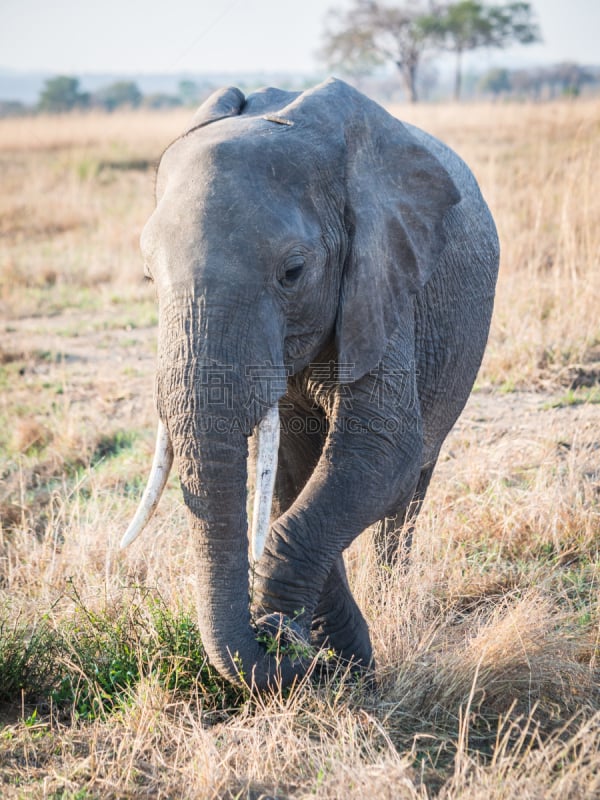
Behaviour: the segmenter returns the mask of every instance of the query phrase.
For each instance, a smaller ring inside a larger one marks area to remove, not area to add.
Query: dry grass
[[[349,572],[358,600],[369,618],[377,659],[376,690],[353,684],[340,675],[326,684],[308,680],[284,697],[255,698],[228,710],[217,710],[222,690],[203,675],[196,689],[173,688],[159,666],[175,656],[160,637],[160,621],[147,605],[147,597],[160,597],[169,615],[192,610],[194,591],[190,548],[176,479],[172,482],[143,542],[122,556],[116,546],[133,510],[150,459],[154,418],[151,392],[155,327],[152,291],[142,286],[137,238],[152,204],[153,162],[189,117],[179,111],[0,121],[0,313],[3,319],[0,363],[0,696],[6,699],[0,739],[1,797],[362,798],[594,798],[600,793],[600,569],[600,316],[600,201],[594,185],[600,145],[600,102],[400,108],[398,114],[447,140],[473,166],[497,220],[502,242],[502,270],[490,343],[476,392],[448,441],[419,522],[411,567],[381,576],[374,565],[368,533],[348,553]],[[81,696],[61,700],[54,689],[66,676],[102,700],[99,682],[85,672],[84,649],[98,635],[98,667],[124,668],[120,661],[106,662],[112,646],[137,674],[111,697],[104,714],[84,714]]]
[[[0,312],[10,317],[36,313],[53,313],[74,303],[95,310],[117,292],[120,301],[140,294],[138,246],[139,232],[153,205],[153,168],[165,146],[180,132],[190,114],[181,112],[165,115],[149,112],[112,115],[94,114],[5,119],[0,126],[1,177],[4,191],[0,201],[0,235],[3,245],[0,267]]]
[[[498,225],[502,248],[502,265],[497,304],[489,350],[480,381],[522,387],[534,383],[559,380],[566,386],[576,378],[578,368],[593,362],[594,379],[600,375],[600,348],[597,310],[600,305],[600,197],[596,189],[596,165],[600,158],[600,105],[594,100],[578,103],[566,101],[545,105],[495,105],[465,106],[460,113],[453,106],[396,109],[402,117],[442,137],[473,166]]]

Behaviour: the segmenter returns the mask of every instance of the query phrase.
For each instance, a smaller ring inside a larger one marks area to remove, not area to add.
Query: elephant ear
[[[355,379],[364,374],[381,360],[388,339],[399,324],[412,325],[412,297],[422,289],[435,270],[446,243],[444,220],[446,213],[460,201],[460,194],[449,174],[436,157],[412,135],[406,127],[376,104],[360,95],[355,104],[356,115],[346,125],[346,223],[350,236],[349,250],[344,268],[336,328],[336,336],[340,362],[352,366]]]
[[[229,117],[236,116],[241,113],[245,103],[245,97],[241,90],[235,87],[226,87],[216,91],[203,102],[196,111],[185,134],[216,121]]]
[[[339,361],[349,368],[343,372],[355,380],[380,362],[389,336],[412,310],[411,297],[424,286],[435,269],[446,242],[443,223],[446,213],[460,201],[460,193],[440,161],[399,121],[374,102],[342,81],[332,79],[304,93],[281,112],[314,140],[318,136],[331,166],[344,164],[346,226],[349,238],[349,248],[343,273],[336,326],[336,337]]]

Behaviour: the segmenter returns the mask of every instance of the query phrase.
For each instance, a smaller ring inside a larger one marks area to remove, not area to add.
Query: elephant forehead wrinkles
[[[321,184],[320,170],[336,160],[331,146],[314,136],[296,135],[292,128],[284,125],[275,125],[262,120],[256,120],[241,127],[241,131],[234,125],[223,125],[222,131],[211,131],[210,127],[201,131],[203,135],[181,140],[165,153],[159,168],[160,183],[178,174],[187,182],[208,185],[221,183],[224,175],[231,174],[241,190],[240,182],[249,181],[256,187],[263,181],[273,187],[278,186],[293,191],[310,183]],[[252,130],[259,123],[268,126],[267,130]]]
[[[166,152],[161,163],[157,207],[143,234],[142,243],[145,258],[157,283],[172,286],[193,282],[199,285],[208,279],[216,285],[243,286],[247,280],[271,285],[277,280],[287,259],[300,251],[315,268],[327,263],[339,250],[342,237],[343,191],[341,170],[338,165],[327,163],[323,144],[310,137],[290,135],[292,128],[263,120],[241,127],[243,134],[225,121],[212,124],[177,142]],[[264,134],[264,126],[277,134]]]
[[[213,191],[202,193],[188,208],[176,190],[169,194],[157,209],[155,216],[144,235],[144,251],[170,262],[174,260],[191,264],[208,263],[211,259],[226,260],[234,267],[247,269],[251,263],[268,263],[271,268],[285,258],[288,252],[300,246],[309,253],[321,249],[322,231],[317,210],[313,208],[308,199],[302,202],[283,201],[266,190],[255,195],[251,189],[235,194],[217,185]]]
[[[331,205],[325,197],[318,204],[311,186],[275,182],[244,173],[239,174],[228,168],[208,183],[179,180],[170,182],[143,234],[142,243],[145,259],[193,264],[217,257],[230,259],[239,266],[255,261],[276,265],[294,247],[301,246],[310,251],[320,250],[324,222],[330,225]]]

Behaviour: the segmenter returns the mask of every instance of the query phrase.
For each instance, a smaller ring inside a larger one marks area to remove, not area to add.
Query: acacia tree
[[[413,102],[418,100],[416,84],[418,66],[427,47],[438,36],[437,31],[426,30],[422,24],[423,19],[428,19],[435,14],[435,4],[427,0],[409,0],[394,6],[374,0],[355,0],[354,5],[345,11],[334,10],[329,13],[329,26],[325,34],[321,55],[331,66],[368,70],[379,64],[393,62],[399,70],[409,99]]]
[[[427,36],[434,39],[440,48],[455,53],[456,58],[454,96],[456,100],[460,99],[462,84],[462,60],[465,52],[484,47],[493,48],[502,48],[515,43],[530,44],[540,40],[539,30],[533,18],[533,13],[529,2],[513,2],[500,5],[487,5],[477,0],[460,0],[459,2],[446,4],[420,20],[420,24]]]
[[[529,3],[521,1],[492,5],[476,0],[408,0],[392,5],[374,0],[354,0],[354,4],[346,11],[332,10],[321,54],[329,64],[336,67],[369,69],[378,64],[393,62],[400,71],[408,96],[413,103],[417,100],[416,78],[419,65],[426,50],[434,51],[446,50],[456,53],[456,62],[454,96],[459,100],[462,86],[462,60],[465,52],[483,47],[502,48],[514,43],[527,44],[539,41],[540,35]]]

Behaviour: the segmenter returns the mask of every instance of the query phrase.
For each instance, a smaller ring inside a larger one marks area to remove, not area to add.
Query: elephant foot
[[[376,687],[375,674],[375,663],[369,641],[365,647],[364,642],[356,642],[342,645],[338,642],[336,647],[335,636],[333,639],[323,631],[313,629],[311,640],[315,648],[319,648],[319,654],[316,664],[315,674],[318,680],[327,682],[341,679],[345,682],[349,681],[369,691],[373,691]]]
[[[341,556],[332,569],[321,595],[311,626],[311,643],[320,650],[332,651],[332,663],[349,665],[352,672],[362,673],[373,668],[373,653],[367,624],[350,591],[346,577],[343,563]],[[325,665],[329,659],[324,659]]]
[[[373,668],[374,664],[373,653],[368,631],[365,623],[363,631],[349,631],[345,628],[341,630],[333,629],[322,616],[314,619],[311,631],[311,643],[314,648],[325,652],[326,656],[323,660],[323,664],[330,665],[335,669],[341,664],[350,666],[351,671],[360,673]]]

